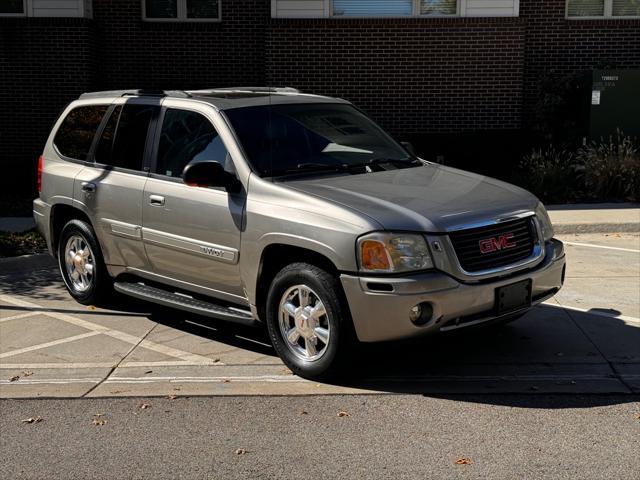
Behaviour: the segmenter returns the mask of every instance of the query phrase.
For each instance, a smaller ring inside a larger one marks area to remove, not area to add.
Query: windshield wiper
[[[282,174],[303,173],[310,173],[326,171],[331,171],[342,172],[348,170],[348,166],[344,164],[328,164],[308,162],[298,164],[295,168],[286,169],[278,173]]]
[[[420,162],[418,159],[407,157],[403,159],[398,159],[382,157],[377,157],[362,163],[351,165],[348,168],[366,167],[386,164],[403,165],[403,166],[416,165]]]

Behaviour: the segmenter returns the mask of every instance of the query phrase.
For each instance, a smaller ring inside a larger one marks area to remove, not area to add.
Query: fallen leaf
[[[177,398],[177,395],[174,394],[172,394],[166,397],[168,398],[166,399],[173,400]]]
[[[221,361],[220,358],[217,358],[212,361],[215,363],[217,363]]]
[[[234,453],[237,455],[243,455],[249,452],[245,449],[243,448],[237,448]]]
[[[97,413],[93,415],[95,416],[93,417],[100,417],[104,416],[104,413]]]
[[[299,412],[299,415],[307,415],[308,413],[309,412],[303,410]]]
[[[34,417],[32,417],[25,419],[22,420],[23,423],[28,423],[30,424],[39,423],[43,420],[42,417],[38,416]]]
[[[640,422],[640,413],[638,413],[635,415],[635,419],[639,420]]]
[[[147,409],[151,407],[151,405],[147,403],[141,403],[143,404],[139,404],[139,408],[142,409]]]
[[[152,370],[147,370],[149,371],[145,371],[144,374],[149,374],[153,372]]]
[[[344,411],[339,411],[341,412],[338,412],[337,416],[340,417],[346,417],[350,416],[348,412]]]
[[[179,391],[182,389],[180,387],[176,387],[172,389],[175,391]]]
[[[104,426],[107,422],[107,420],[96,418],[97,419],[93,419],[93,425],[100,426]]]
[[[9,380],[11,382],[13,382],[19,380],[20,376],[18,375],[14,375],[16,376],[12,376]]]
[[[221,382],[224,383],[231,383],[231,380],[229,379],[225,379]]]
[[[462,458],[458,458],[455,462],[455,464],[460,465],[471,465],[472,463],[471,459],[464,457],[460,457]]]
[[[110,391],[111,394],[119,394],[124,392],[124,390],[113,390],[115,391]]]
[[[33,372],[29,370],[25,371],[22,372],[22,373],[25,377],[29,377],[29,376],[33,375]]]
[[[96,307],[92,305],[90,305],[86,308],[89,310],[96,310]]]

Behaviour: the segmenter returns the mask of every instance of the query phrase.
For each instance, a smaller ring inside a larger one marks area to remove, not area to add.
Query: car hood
[[[487,177],[435,164],[429,164],[422,167],[409,168],[354,175],[324,176],[311,179],[290,179],[284,182],[289,187],[355,210],[375,220],[386,230],[406,230],[431,232],[435,233],[461,229],[484,221],[508,217],[534,210],[538,201],[535,196],[516,186]]]

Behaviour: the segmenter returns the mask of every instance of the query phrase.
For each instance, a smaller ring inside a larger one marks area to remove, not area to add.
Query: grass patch
[[[35,230],[30,230],[30,231],[18,233],[0,231],[0,257],[9,257],[37,253],[39,253],[46,250],[46,243],[43,237]]]

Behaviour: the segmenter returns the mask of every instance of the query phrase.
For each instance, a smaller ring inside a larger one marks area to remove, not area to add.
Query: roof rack
[[[260,93],[284,93],[299,94],[303,92],[295,88],[289,87],[225,87],[223,88],[216,88],[196,90],[191,90],[187,93],[199,94],[197,93],[229,92],[237,92]]]
[[[192,96],[185,91],[179,90],[165,90],[143,89],[130,90],[115,90],[107,91],[89,92],[81,94],[79,98],[83,99],[101,97],[115,97],[138,96],[169,97],[174,97],[187,98]]]

